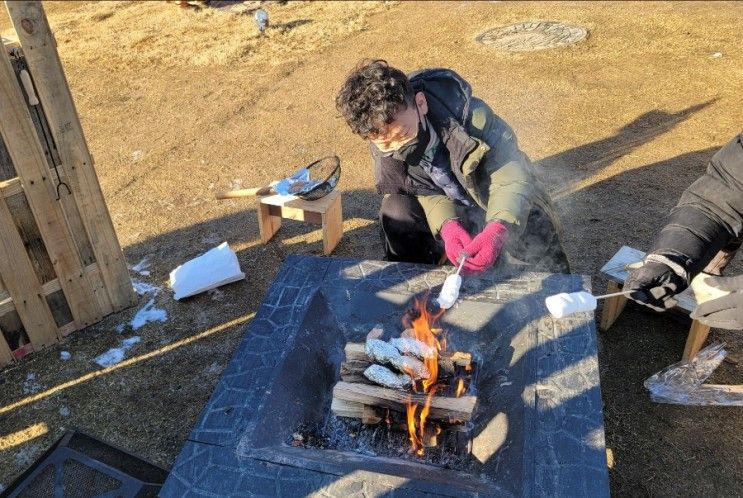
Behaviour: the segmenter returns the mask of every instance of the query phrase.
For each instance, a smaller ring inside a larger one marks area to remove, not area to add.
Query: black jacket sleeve
[[[689,279],[704,269],[718,251],[743,234],[743,132],[714,155],[710,161],[706,173],[685,190],[676,206],[671,211],[668,222],[657,237],[649,253],[664,256],[685,268]]]

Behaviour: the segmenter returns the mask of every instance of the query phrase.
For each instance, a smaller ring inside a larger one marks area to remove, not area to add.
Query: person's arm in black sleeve
[[[743,233],[743,133],[727,144],[713,156],[704,175],[687,188],[676,207],[672,209],[667,223],[656,238],[646,258],[644,266],[631,272],[623,287],[627,290],[636,290],[630,297],[657,310],[667,309],[676,305],[673,296],[687,287],[694,276],[700,272],[723,247]]]

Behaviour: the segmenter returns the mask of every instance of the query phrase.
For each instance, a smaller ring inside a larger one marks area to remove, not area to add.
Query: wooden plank
[[[2,329],[0,329],[0,368],[1,368],[13,362],[14,358],[12,352],[9,347],[5,339],[4,333]]]
[[[362,384],[356,384],[340,381],[333,387],[333,398],[365,405],[384,407],[399,411],[406,412],[406,403],[411,402],[424,405],[426,400],[426,395],[405,392],[382,387]],[[474,396],[464,396],[457,398],[434,396],[431,401],[429,417],[431,419],[448,421],[453,420],[468,421],[471,417],[478,399]]]
[[[612,326],[623,310],[627,303],[628,299],[626,296],[616,296],[605,300],[604,301],[603,307],[599,329],[602,331],[607,331]],[[616,282],[610,280],[607,284],[606,294],[621,291],[621,285]]]
[[[17,312],[26,331],[36,349],[49,345],[57,341],[57,328],[50,310],[42,294],[42,290],[17,230],[16,232],[14,222],[4,200],[0,199],[0,255],[0,275],[3,275],[3,281],[13,301],[14,307]],[[12,274],[12,278],[7,277]]]
[[[0,181],[0,197],[8,198],[22,192],[23,190],[22,184],[19,178],[15,177],[4,181]]]
[[[15,311],[15,306],[12,298],[8,297],[0,298],[0,317],[11,312]]]
[[[279,229],[281,225],[281,215],[271,214],[271,206],[263,204],[259,199],[258,206],[258,212],[259,230],[262,243],[266,245]]]
[[[328,210],[322,214],[323,247],[325,255],[330,255],[339,242],[343,234],[343,223],[341,197],[338,192],[332,192],[329,196],[335,194],[334,199],[329,206]]]
[[[73,191],[97,262],[113,309],[118,310],[134,305],[136,298],[126,264],[95,170],[93,160],[88,148],[79,119],[57,51],[55,40],[40,2],[36,1],[6,2],[6,8],[17,33],[39,97],[51,129],[62,164],[69,175],[67,179]]]
[[[56,271],[45,244],[33,213],[23,192],[7,198],[6,197],[5,201],[15,222],[16,228],[25,246],[39,281],[43,284],[55,279],[56,277]]]
[[[732,394],[743,395],[743,385],[730,385],[708,384],[703,384],[695,389],[695,393],[700,391],[717,392],[722,392],[728,394]]]
[[[91,290],[84,275],[82,266],[67,225],[60,205],[55,201],[56,191],[50,177],[47,162],[20,89],[17,82],[8,57],[4,50],[0,50],[0,110],[0,131],[23,185],[26,196],[64,292],[75,319],[83,326],[97,322],[101,317]],[[14,300],[18,307],[18,299]]]
[[[698,353],[705,341],[710,331],[710,327],[701,323],[696,320],[693,320],[688,334],[682,358],[684,360],[690,360]]]
[[[111,314],[114,310],[107,291],[100,270],[98,263],[94,263],[85,267],[85,275],[96,299],[99,311],[105,316]]]
[[[17,176],[15,168],[11,159],[4,141],[0,137],[0,181],[6,181],[14,178]]]
[[[310,211],[302,209],[284,206],[280,206],[268,205],[268,211],[271,216],[316,224],[321,224],[323,219],[323,214],[321,213]]]

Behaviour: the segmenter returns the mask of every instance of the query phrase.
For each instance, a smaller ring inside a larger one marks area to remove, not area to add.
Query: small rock
[[[712,58],[719,58],[723,57],[723,54],[720,52],[716,52],[711,55]]]
[[[70,360],[71,358],[71,353],[67,351],[61,351],[60,354],[60,359],[64,361]]]

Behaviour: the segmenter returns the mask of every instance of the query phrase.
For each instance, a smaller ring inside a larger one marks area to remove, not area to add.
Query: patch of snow
[[[33,394],[41,390],[43,387],[42,385],[36,382],[36,376],[33,372],[29,372],[23,384],[23,394]]]
[[[123,333],[126,327],[126,324],[122,323],[116,326],[114,330],[119,334]]]
[[[67,351],[61,351],[60,354],[60,359],[64,361],[70,360],[71,358],[71,353]]]
[[[167,314],[166,310],[160,309],[155,307],[155,299],[151,298],[145,306],[139,310],[130,323],[133,330],[137,330],[149,322],[167,322]]]
[[[711,55],[712,58],[720,58],[724,55],[720,52],[716,52]]]
[[[145,257],[139,262],[135,265],[130,267],[131,270],[145,276],[149,276],[151,274],[148,270],[151,264],[148,257]]]
[[[160,287],[144,282],[139,281],[132,278],[132,283],[134,288],[138,295],[153,294],[157,294],[161,289]]]
[[[70,411],[68,407],[64,406],[61,406],[58,411],[60,415],[64,417],[68,417],[70,415]]]
[[[122,341],[121,347],[113,348],[95,358],[93,361],[104,368],[112,366],[124,360],[126,351],[136,344],[140,342],[141,338],[138,336],[133,336]]]
[[[19,451],[15,453],[14,458],[17,467],[25,469],[32,464],[43,450],[43,448],[37,443],[31,443],[23,446]]]

